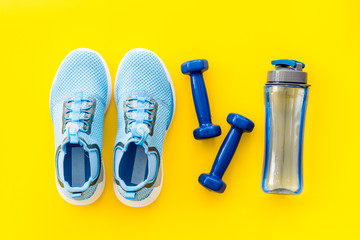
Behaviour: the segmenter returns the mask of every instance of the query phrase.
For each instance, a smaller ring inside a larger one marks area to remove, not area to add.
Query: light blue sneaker
[[[63,199],[72,204],[79,205],[85,205],[93,202],[100,197],[105,185],[105,174],[104,165],[102,159],[102,145],[104,116],[110,102],[111,96],[111,80],[108,68],[102,57],[95,51],[88,49],[76,49],[68,54],[63,61],[58,69],[51,89],[50,98],[50,108],[55,134],[55,149],[56,153],[55,157],[56,167],[56,185],[59,192]]]
[[[133,49],[124,56],[118,68],[115,85],[115,101],[117,106],[118,118],[118,128],[114,151],[114,188],[116,195],[120,201],[129,206],[140,207],[145,206],[153,202],[159,194],[162,186],[163,176],[163,168],[162,153],[165,135],[170,125],[174,114],[175,106],[175,94],[173,85],[169,74],[165,66],[159,57],[154,53],[145,49]]]

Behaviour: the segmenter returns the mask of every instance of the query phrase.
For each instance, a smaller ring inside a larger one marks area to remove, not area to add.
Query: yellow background
[[[168,1],[40,1],[0,0],[0,99],[1,103],[0,134],[0,239],[86,239],[203,239],[207,238],[228,239],[359,239],[359,175],[360,167],[359,146],[360,34],[359,0],[322,1],[307,0],[299,1]],[[48,102],[51,84],[58,66],[69,51],[82,47],[90,48],[99,52],[108,64],[113,82],[118,64],[125,53],[132,48],[143,47],[156,52],[166,64],[175,85],[177,105],[174,121],[166,138],[163,155],[164,163],[164,184],[159,198],[151,205],[141,209],[127,207],[117,200],[112,187],[112,162],[116,128],[116,109],[113,99],[105,119],[103,156],[105,161],[107,185],[101,198],[92,205],[80,207],[67,204],[57,192],[54,179],[54,137]],[[298,196],[269,195],[262,192],[260,185],[263,160],[264,122],[264,101],[263,92],[267,71],[273,68],[269,61],[279,58],[290,58],[305,62],[311,85],[305,131],[304,154],[304,192]],[[209,171],[218,150],[229,128],[225,118],[229,112],[239,113],[255,121],[255,131],[244,135],[224,179],[228,186],[224,194],[209,192],[196,182],[200,173]],[[198,141],[193,138],[192,132],[198,125],[192,100],[189,77],[181,74],[180,63],[196,58],[208,58],[210,69],[204,74],[214,122],[222,126],[223,135],[214,139]]]

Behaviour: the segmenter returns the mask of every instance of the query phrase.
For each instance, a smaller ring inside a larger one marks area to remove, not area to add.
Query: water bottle
[[[300,194],[303,188],[303,171],[302,167],[304,127],[308,96],[309,85],[307,85],[307,73],[302,71],[306,64],[293,60],[283,59],[272,61],[271,64],[275,65],[275,69],[268,72],[267,82],[264,89],[265,95],[265,148],[262,181],[262,190],[267,193],[286,194]]]

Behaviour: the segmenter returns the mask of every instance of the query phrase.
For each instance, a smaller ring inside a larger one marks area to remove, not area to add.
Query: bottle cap
[[[267,83],[280,83],[307,84],[307,73],[302,71],[305,66],[305,64],[301,62],[295,60],[285,59],[281,59],[277,60],[273,60],[270,64],[275,65],[275,69],[270,71],[268,71]]]

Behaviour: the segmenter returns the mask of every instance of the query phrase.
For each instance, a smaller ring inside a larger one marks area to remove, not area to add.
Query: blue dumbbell
[[[222,178],[235,152],[243,132],[251,132],[254,127],[254,123],[250,120],[240,115],[234,113],[230,113],[227,118],[227,122],[232,125],[230,130],[222,144],[214,162],[211,170],[210,174],[201,174],[198,180],[200,184],[208,189],[216,192],[221,193],[225,191],[226,185],[222,180]]]
[[[195,108],[199,123],[199,127],[193,131],[194,139],[202,139],[214,137],[221,135],[221,130],[220,126],[212,124],[209,103],[205,85],[203,77],[203,72],[208,69],[208,64],[207,60],[203,59],[191,60],[193,61],[184,62],[181,66],[182,73],[190,75],[191,81],[191,85],[193,97]]]

